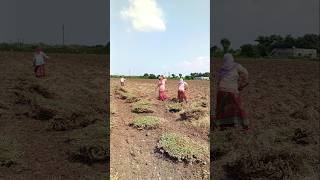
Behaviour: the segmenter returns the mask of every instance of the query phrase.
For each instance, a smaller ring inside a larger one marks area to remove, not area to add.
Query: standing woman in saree
[[[239,92],[248,85],[248,71],[244,67],[237,63],[235,63],[232,54],[228,53],[224,55],[223,61],[223,65],[218,73],[218,89],[217,98],[216,113],[216,117],[214,121],[214,124],[224,130],[227,127],[241,126],[245,130],[249,130],[249,124],[247,120],[246,112],[243,109]]]
[[[165,85],[167,80],[162,74],[159,78],[159,80],[157,84],[157,87],[159,91],[159,94],[158,99],[162,101],[166,100],[168,97],[166,94],[165,89],[166,91]]]

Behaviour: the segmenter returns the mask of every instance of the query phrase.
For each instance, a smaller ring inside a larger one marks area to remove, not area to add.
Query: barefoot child
[[[184,101],[185,99],[186,103],[188,103],[186,93],[187,87],[188,89],[188,85],[181,77],[178,85],[178,99],[180,103]]]
[[[125,84],[125,80],[126,80],[123,75],[120,80],[121,86],[124,86]]]
[[[41,48],[37,48],[35,53],[34,55],[34,59],[33,63],[34,67],[34,70],[36,77],[44,77],[45,75],[45,68],[44,70],[45,60],[50,58],[43,52]]]

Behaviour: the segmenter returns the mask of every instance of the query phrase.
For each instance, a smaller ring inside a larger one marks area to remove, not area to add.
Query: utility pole
[[[64,23],[62,26],[62,45],[65,45],[65,32]]]

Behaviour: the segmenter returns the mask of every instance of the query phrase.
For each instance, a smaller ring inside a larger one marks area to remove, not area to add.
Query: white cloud
[[[197,57],[197,58],[189,60],[184,61],[177,66],[179,66],[186,71],[191,72],[209,72],[210,70],[210,58],[208,57]]]
[[[164,71],[178,73],[182,73],[185,75],[195,72],[202,72],[202,73],[206,72],[210,72],[210,58],[208,57],[199,57],[192,59],[183,61],[172,65],[173,66],[164,66],[162,67]]]
[[[163,13],[162,9],[158,7],[156,0],[129,0],[129,7],[122,9],[121,14],[122,18],[126,19],[131,21],[132,25],[135,30],[148,32],[153,31],[165,31],[166,29],[166,25],[164,20]]]

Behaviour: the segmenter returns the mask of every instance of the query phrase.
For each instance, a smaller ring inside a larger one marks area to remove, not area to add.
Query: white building
[[[195,80],[210,80],[210,78],[208,77],[195,77]]]
[[[279,48],[273,49],[270,55],[273,57],[286,58],[290,57],[297,58],[302,58],[317,59],[317,50],[315,49],[306,49],[298,48],[292,47],[294,48]]]

